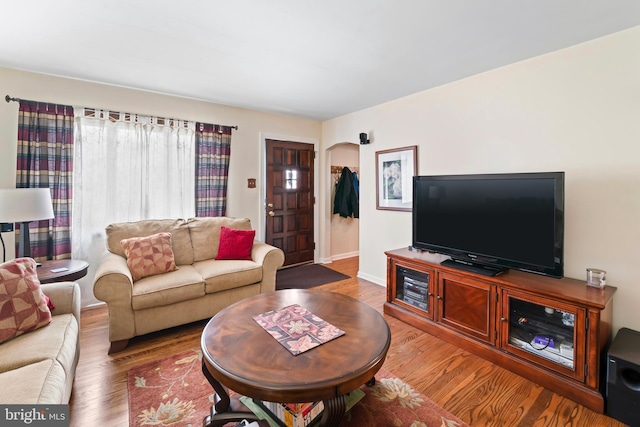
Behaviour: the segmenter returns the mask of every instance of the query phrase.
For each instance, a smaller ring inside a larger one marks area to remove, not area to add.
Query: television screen
[[[449,255],[462,266],[490,267],[483,274],[493,275],[505,268],[513,268],[556,277],[563,277],[564,201],[564,172],[534,173],[431,176],[414,176],[413,219],[413,240],[412,245],[416,248]]]

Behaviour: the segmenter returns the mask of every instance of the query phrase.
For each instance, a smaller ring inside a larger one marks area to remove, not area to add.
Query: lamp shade
[[[17,189],[0,189],[0,222],[5,223],[18,223],[49,219],[54,218],[54,215],[50,191],[48,188],[21,188]]]

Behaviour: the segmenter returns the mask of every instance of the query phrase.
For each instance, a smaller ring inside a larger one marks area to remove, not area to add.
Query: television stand
[[[507,269],[496,267],[491,267],[479,264],[453,259],[448,259],[441,262],[441,265],[482,275],[492,277],[503,273]]]
[[[384,313],[397,318],[439,338],[475,354],[600,413],[604,413],[604,397],[601,393],[606,383],[606,359],[612,333],[613,299],[616,288],[608,285],[601,289],[589,286],[582,280],[566,278],[561,279],[510,269],[495,277],[491,277],[460,269],[457,262],[454,268],[443,262],[442,255],[411,251],[405,248],[385,252],[387,259],[387,300],[384,306]]]

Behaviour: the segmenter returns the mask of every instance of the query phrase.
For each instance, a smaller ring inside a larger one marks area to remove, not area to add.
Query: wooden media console
[[[604,412],[603,387],[605,383],[603,363],[612,337],[612,309],[615,287],[594,288],[579,280],[567,278],[559,279],[513,270],[491,277],[440,265],[443,256],[404,248],[387,252],[387,301],[384,306],[384,312],[444,340],[467,350],[600,413]]]

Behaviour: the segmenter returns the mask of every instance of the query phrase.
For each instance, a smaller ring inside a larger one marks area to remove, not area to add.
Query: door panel
[[[313,144],[309,144],[267,139],[266,144],[267,171],[266,184],[266,242],[282,249],[285,254],[285,265],[313,262],[314,258],[314,183],[314,155]]]
[[[475,338],[494,344],[495,340],[495,321],[496,289],[494,285],[477,280],[470,280],[464,277],[441,272],[439,276],[438,301],[438,311],[437,320],[441,323]]]

